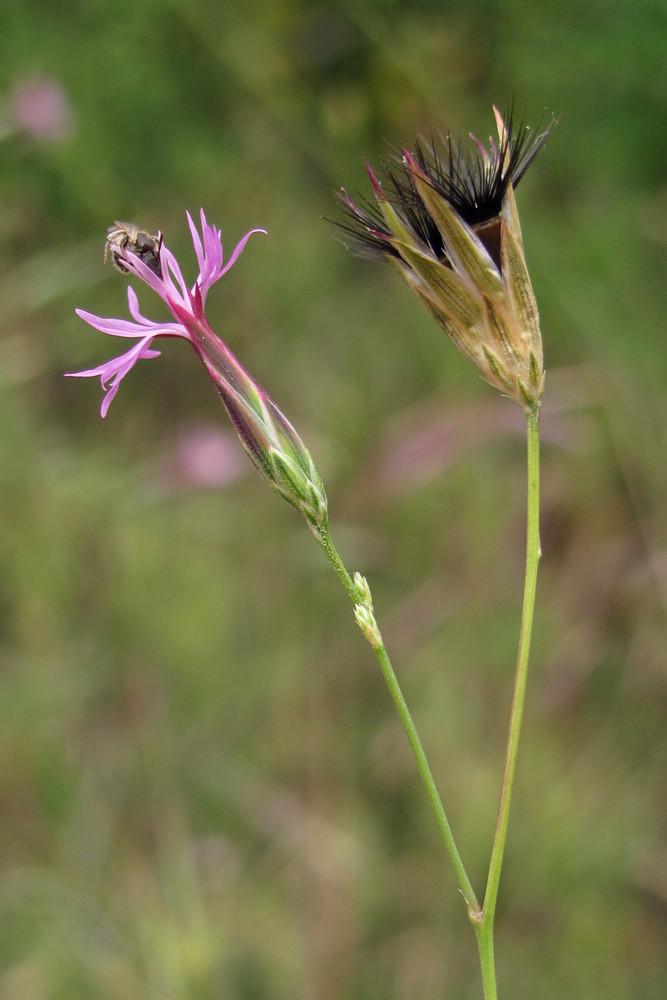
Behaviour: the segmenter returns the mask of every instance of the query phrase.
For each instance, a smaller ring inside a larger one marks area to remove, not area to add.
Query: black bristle
[[[506,117],[506,136],[497,148],[492,142],[490,151],[485,152],[477,143],[464,153],[460,145],[451,135],[432,137],[430,144],[422,138],[416,140],[414,158],[434,191],[446,201],[468,225],[475,227],[491,222],[499,217],[503,200],[510,184],[516,188],[532,161],[545,144],[557,120],[552,120],[544,131],[528,129],[523,119],[513,135],[513,110],[511,106]],[[422,202],[410,167],[404,158],[397,154],[386,166],[383,180],[385,196],[418,239],[441,261],[447,258],[441,233]],[[344,220],[333,222],[343,234],[342,239],[358,256],[374,259],[401,256],[390,241],[391,233],[381,211],[374,202],[364,198],[354,203],[344,190],[337,194],[343,208]]]

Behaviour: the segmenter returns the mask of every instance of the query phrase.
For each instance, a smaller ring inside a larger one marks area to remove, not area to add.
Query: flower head
[[[525,263],[520,226],[513,190],[547,139],[555,122],[537,135],[521,124],[514,132],[511,112],[506,123],[495,108],[499,143],[491,142],[488,150],[473,137],[473,150],[466,152],[449,136],[430,143],[418,139],[414,153],[404,149],[401,159],[388,167],[382,180],[366,165],[375,198],[356,204],[344,189],[340,195],[345,218],[339,225],[348,244],[361,256],[392,261],[457,347],[475,365],[484,378],[529,411],[538,411],[543,390],[543,355],[537,308]]]
[[[79,309],[78,316],[101,332],[135,340],[128,351],[93,369],[69,374],[76,377],[100,377],[105,393],[100,412],[105,416],[122,380],[139,360],[157,357],[160,353],[151,346],[159,337],[179,337],[190,343],[205,366],[232,421],[243,446],[258,469],[276,491],[302,512],[315,532],[326,523],[327,507],[323,485],[312,459],[294,428],[263,389],[238,361],[228,347],[212,330],[205,315],[205,302],[209,290],[236,262],[251,235],[265,230],[253,229],[237,244],[228,261],[224,260],[220,231],[207,223],[203,210],[201,214],[201,235],[188,212],[187,216],[199,270],[198,278],[191,287],[186,284],[177,260],[160,237],[151,248],[153,254],[147,263],[144,243],[138,239],[113,240],[113,259],[117,267],[138,277],[164,301],[174,321],[151,321],[140,312],[137,296],[132,287],[128,287],[128,303],[131,320],[100,317]],[[135,227],[129,227],[140,236],[149,235]],[[130,225],[115,223],[117,227]]]

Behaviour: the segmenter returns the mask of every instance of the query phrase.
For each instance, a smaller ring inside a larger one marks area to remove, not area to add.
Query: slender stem
[[[525,576],[520,638],[499,806],[481,919],[475,924],[484,988],[484,1000],[493,1000],[497,997],[493,955],[493,929],[500,877],[505,847],[525,696],[535,599],[538,566],[541,554],[539,532],[539,413],[527,413],[527,515]]]
[[[385,647],[384,642],[373,618],[372,638],[362,629],[375,652],[386,683],[411,746],[421,778],[435,815],[445,847],[453,865],[460,890],[466,902],[471,919],[479,915],[480,907],[459,853],[421,742]],[[356,608],[363,606],[363,598],[359,588],[348,574],[332,542],[327,529],[323,527],[320,531],[320,540],[333,567],[346,589]],[[372,608],[369,601],[366,608],[372,617]]]
[[[461,892],[468,906],[468,914],[476,933],[483,987],[484,1000],[497,1000],[497,992],[494,954],[494,920],[507,831],[525,696],[535,600],[538,564],[541,556],[539,532],[539,413],[527,413],[527,506],[526,561],[520,638],[498,814],[492,849],[483,908],[481,910],[460,856],[421,743],[374,618],[369,592],[366,600],[356,578],[351,578],[334,547],[326,526],[319,529],[318,536],[330,562],[354,604],[358,622],[376,654],[386,682],[413,751],[419,772],[436,817],[444,844],[454,867]],[[360,617],[357,613],[360,609],[366,613]]]
[[[497,993],[494,950],[493,921],[488,926],[484,923],[474,923],[477,940],[483,989],[484,1000],[497,1000]]]

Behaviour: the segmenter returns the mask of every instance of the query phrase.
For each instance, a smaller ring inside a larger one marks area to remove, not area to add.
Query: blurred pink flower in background
[[[169,494],[187,490],[224,488],[244,476],[251,469],[239,448],[235,435],[222,430],[214,424],[200,424],[200,425],[181,428],[167,450],[151,464],[151,477],[158,482],[160,489]]]
[[[238,448],[236,438],[231,434],[223,432],[216,427],[203,425],[180,434],[175,453],[184,482],[203,488],[226,485],[244,475],[248,469],[247,464]]]
[[[21,132],[40,142],[54,142],[64,138],[73,131],[73,117],[71,107],[65,91],[55,78],[43,74],[43,76],[28,76],[14,83],[7,96],[9,115],[16,130]]]

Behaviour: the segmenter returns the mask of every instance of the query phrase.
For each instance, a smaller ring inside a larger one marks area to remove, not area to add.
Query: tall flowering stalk
[[[343,239],[361,256],[391,262],[459,350],[488,382],[524,409],[527,422],[527,517],[525,578],[519,646],[498,814],[483,904],[478,906],[458,854],[445,839],[477,938],[485,999],[497,998],[493,937],[494,921],[524,704],[540,550],[539,527],[539,414],[544,388],[543,353],[538,311],[525,260],[514,189],[549,136],[554,123],[541,133],[533,133],[522,124],[515,131],[511,112],[506,123],[494,107],[499,142],[491,139],[488,150],[472,136],[473,146],[467,153],[449,136],[429,144],[422,140],[387,167],[381,180],[367,163],[373,198],[355,202],[344,188],[341,193]]]
[[[326,495],[318,472],[300,437],[284,415],[211,328],[203,311],[208,291],[235,263],[252,233],[265,230],[252,230],[241,240],[225,265],[220,232],[208,224],[201,210],[202,237],[188,214],[188,220],[200,273],[191,288],[186,284],[177,261],[161,239],[121,222],[110,228],[106,248],[117,268],[141,279],[164,300],[175,321],[166,323],[149,320],[140,313],[136,293],[128,287],[128,300],[132,321],[100,317],[79,309],[76,314],[96,329],[114,336],[134,338],[137,342],[127,352],[95,368],[72,374],[78,377],[100,377],[105,393],[100,413],[105,416],[123,378],[140,359],[153,358],[159,353],[151,347],[154,338],[175,336],[189,342],[202,361],[251,459],[272,488],[303,514],[354,605],[355,620],[374,651],[414,753],[419,772],[432,805],[444,841],[450,854],[470,909],[479,908],[452,837],[451,831],[422,747],[375,619],[368,582],[359,574],[350,575],[339,556],[329,533]]]

